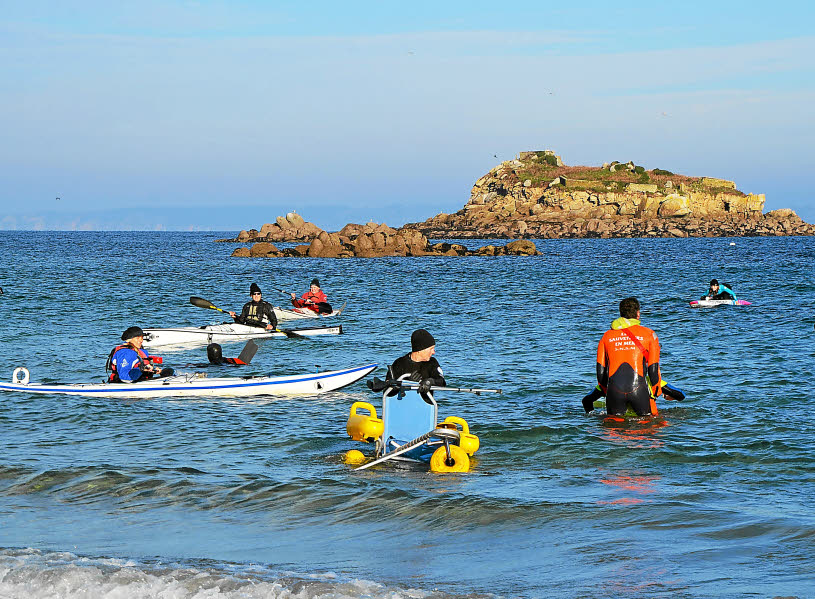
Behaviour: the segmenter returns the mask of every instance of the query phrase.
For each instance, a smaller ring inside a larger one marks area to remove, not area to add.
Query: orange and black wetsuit
[[[610,330],[606,332],[598,345],[597,354],[597,379],[606,396],[606,410],[609,415],[623,415],[629,405],[639,415],[658,414],[655,399],[661,392],[660,384],[661,378],[659,366],[659,343],[656,333],[650,329],[639,324],[639,320],[620,317],[613,322]]]

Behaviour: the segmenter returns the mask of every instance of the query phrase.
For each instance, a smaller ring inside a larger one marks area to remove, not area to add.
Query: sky
[[[0,229],[233,230],[256,228],[292,210],[327,230],[372,220],[395,226],[463,208],[474,182],[501,161],[514,158],[520,151],[552,149],[569,165],[596,165],[617,160],[694,176],[711,176],[734,180],[741,191],[766,194],[765,211],[790,207],[809,223],[815,223],[811,174],[815,156],[815,3],[807,2],[636,2],[447,1],[271,2],[267,0],[211,2],[0,0]]]

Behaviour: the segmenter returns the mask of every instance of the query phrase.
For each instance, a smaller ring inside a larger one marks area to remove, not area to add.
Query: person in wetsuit
[[[159,369],[154,365],[153,360],[158,361],[158,358],[150,356],[147,350],[143,349],[144,333],[140,327],[132,326],[123,332],[121,339],[126,343],[116,346],[110,353],[106,368],[112,371],[108,382],[123,383],[131,383],[149,379],[159,376],[168,376],[174,373],[171,368]]]
[[[438,362],[433,356],[435,352],[435,340],[431,334],[424,329],[418,329],[411,334],[411,352],[395,360],[388,369],[387,380],[407,380],[419,382],[418,391],[426,401],[428,396],[432,398],[431,386],[446,386],[446,382],[441,368]]]
[[[656,332],[640,324],[640,304],[636,298],[631,297],[620,301],[620,317],[611,323],[611,329],[606,332],[598,344],[596,363],[596,374],[600,389],[606,397],[606,410],[609,415],[624,415],[629,405],[638,416],[658,414],[655,398],[661,394],[661,376],[659,364],[660,348]],[[585,409],[587,401],[591,398],[591,394],[583,400]]]
[[[230,316],[238,323],[250,326],[261,327],[267,330],[275,330],[278,323],[272,305],[262,300],[262,293],[260,288],[256,283],[252,283],[250,287],[250,295],[252,299],[243,306],[241,314],[237,315],[233,310],[229,312]]]
[[[726,285],[720,285],[717,279],[712,279],[709,288],[708,293],[700,298],[703,300],[735,300],[736,298],[734,292]]]
[[[327,295],[321,290],[319,280],[315,277],[311,282],[309,291],[306,292],[298,299],[295,294],[291,292],[291,301],[294,307],[299,308],[307,308],[319,314],[330,314],[332,311],[332,307],[327,301]]]

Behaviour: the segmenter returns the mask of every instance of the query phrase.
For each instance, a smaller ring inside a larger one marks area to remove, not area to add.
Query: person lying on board
[[[433,397],[430,387],[435,386],[446,386],[446,382],[441,368],[438,362],[433,356],[435,352],[435,340],[431,334],[424,329],[418,329],[411,334],[411,352],[395,360],[388,369],[387,380],[408,380],[420,383],[417,390],[425,401]],[[388,395],[395,395],[398,391],[394,389]]]
[[[629,406],[639,416],[658,415],[655,399],[662,394],[660,367],[659,363],[660,349],[658,338],[654,331],[640,324],[640,304],[636,298],[630,297],[621,301],[619,306],[620,316],[611,323],[611,329],[605,333],[598,344],[596,363],[596,375],[600,390],[606,395],[606,410],[609,415],[624,415]],[[588,397],[584,399],[584,409],[586,405]]]
[[[229,312],[230,316],[239,324],[263,328],[267,330],[275,330],[278,323],[272,305],[262,300],[262,293],[260,288],[256,283],[252,283],[250,287],[250,293],[251,301],[244,304],[241,314],[237,315],[233,310]]]
[[[311,282],[309,291],[305,292],[300,299],[296,297],[295,293],[291,293],[291,301],[294,307],[299,308],[306,308],[320,314],[331,314],[332,308],[328,302],[325,293],[321,290],[319,280],[315,277]]]
[[[125,343],[117,346],[110,352],[106,366],[106,370],[112,370],[108,380],[113,383],[132,383],[159,377],[172,375],[174,371],[170,368],[158,369],[155,364],[161,364],[163,360],[159,357],[150,355],[143,347],[144,333],[140,327],[132,326],[123,332],[121,338]]]
[[[727,283],[720,286],[720,285],[717,279],[712,279],[709,288],[708,293],[700,298],[702,300],[736,300],[735,294]]]

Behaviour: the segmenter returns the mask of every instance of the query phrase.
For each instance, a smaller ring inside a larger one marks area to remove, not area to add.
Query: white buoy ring
[[[30,374],[27,368],[23,367],[17,367],[13,372],[12,378],[12,382],[15,384],[28,385],[30,378]],[[22,378],[18,378],[18,374],[22,374]]]

